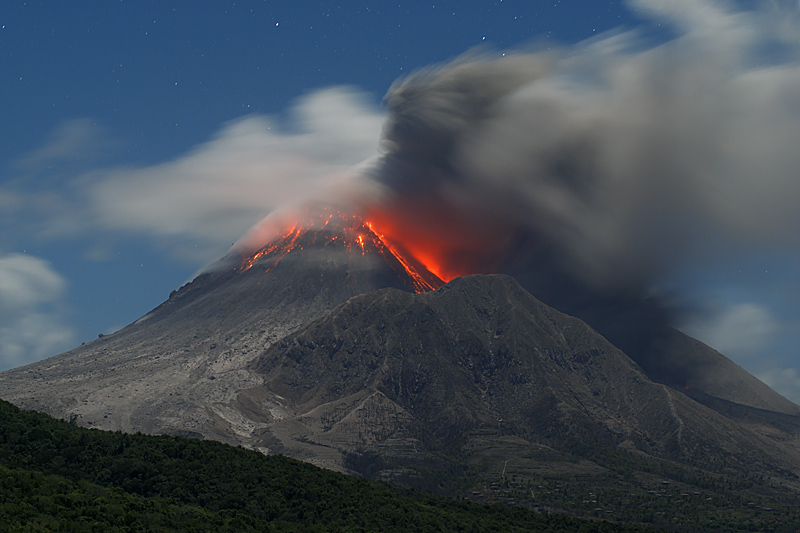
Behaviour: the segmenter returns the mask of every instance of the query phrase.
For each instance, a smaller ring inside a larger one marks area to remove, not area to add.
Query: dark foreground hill
[[[638,531],[642,528],[514,508],[450,501],[415,493],[402,493],[386,486],[328,471],[286,457],[268,456],[215,442],[173,437],[156,437],[89,430],[36,413],[22,411],[0,400],[0,527],[4,531],[322,531],[558,531],[593,532]]]
[[[796,531],[800,526],[800,510],[790,504],[767,509],[760,500],[745,502],[734,488],[723,489],[710,477],[701,491],[679,495],[675,487],[659,486],[657,495],[630,493],[626,499],[634,505],[648,498],[650,511],[639,525],[573,518],[563,513],[538,512],[523,508],[448,500],[332,472],[281,456],[270,456],[212,441],[89,430],[0,402],[0,529],[7,531],[386,531],[464,531],[601,532],[658,530],[683,531]],[[593,506],[604,505],[607,492],[601,486],[586,490],[579,478],[564,479],[544,490],[561,491],[566,498],[585,497],[595,499]],[[515,484],[509,477],[496,480],[502,491]],[[542,491],[540,484],[528,490]]]

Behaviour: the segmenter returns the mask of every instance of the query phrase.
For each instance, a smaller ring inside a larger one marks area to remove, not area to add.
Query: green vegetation
[[[249,531],[566,531],[583,532],[634,531],[640,529],[604,521],[579,520],[562,514],[539,513],[518,507],[492,506],[443,499],[417,493],[403,493],[391,487],[331,472],[294,460],[259,453],[214,442],[166,436],[157,437],[89,430],[33,412],[21,411],[7,402],[0,401],[0,529],[7,531]]]
[[[537,506],[541,508],[562,510],[576,516],[604,518],[620,522],[631,522],[659,529],[674,531],[751,531],[800,532],[800,511],[795,504],[765,504],[762,498],[742,493],[721,483],[709,489],[701,489],[687,484],[640,475],[639,479],[626,481],[609,474],[603,481],[596,476],[566,476],[544,475],[536,477],[509,476],[499,482],[475,487],[476,500],[494,504],[509,503]]]
[[[349,456],[348,466],[369,475],[385,469],[410,472],[406,478],[395,477],[401,482],[429,488],[443,494],[464,496],[475,502],[538,509],[583,518],[605,519],[618,523],[629,523],[664,531],[793,532],[800,531],[800,497],[795,486],[790,486],[784,478],[770,479],[755,469],[729,470],[723,473],[708,471],[698,467],[626,452],[601,442],[575,450],[575,455],[563,451],[549,450],[545,453],[526,450],[519,447],[509,448],[505,455],[494,456],[494,466],[486,468],[486,457],[465,455],[456,448],[452,455],[436,454],[436,462],[396,463],[374,453]]]
[[[760,475],[744,472],[735,475],[711,473],[691,466],[628,454],[598,444],[592,457],[601,468],[582,473],[568,466],[544,468],[538,472],[509,463],[503,476],[471,487],[473,500],[495,504],[511,504],[563,512],[573,516],[602,518],[621,523],[633,523],[666,531],[793,532],[800,531],[800,498],[795,490],[762,479]]]
[[[617,451],[597,449],[595,459],[609,470],[599,476],[519,471],[511,464],[502,478],[468,488],[460,483],[469,467],[455,463],[439,472],[454,490],[494,506],[445,499],[331,472],[285,457],[271,456],[214,442],[167,436],[156,437],[90,430],[34,412],[22,411],[0,400],[0,531],[343,531],[638,531],[645,526],[674,531],[800,531],[800,511],[794,493],[769,490],[747,478],[737,480],[667,463],[647,461]],[[534,507],[560,512],[540,513],[515,505]],[[623,526],[607,519],[641,525]],[[585,521],[570,514],[595,519]]]
[[[52,531],[56,530],[77,531],[131,531],[135,530],[160,531],[238,531],[248,529],[249,525],[240,520],[200,508],[181,504],[159,498],[147,498],[127,493],[118,488],[110,489],[84,482],[76,482],[64,477],[0,465],[0,525],[7,531]]]

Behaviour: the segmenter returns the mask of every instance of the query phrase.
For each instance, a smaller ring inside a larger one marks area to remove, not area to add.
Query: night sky
[[[584,0],[421,1],[388,3],[352,2],[219,2],[121,1],[49,2],[3,0],[0,9],[0,370],[45,358],[127,325],[165,300],[171,292],[220,255],[290,193],[270,189],[280,180],[258,181],[265,166],[291,180],[308,180],[355,165],[376,152],[383,118],[382,98],[395,80],[426,67],[441,64],[477,48],[498,55],[522,50],[550,50],[580,56],[588,43],[622,32],[636,31],[642,47],[659,47],[683,30],[648,13],[649,0],[625,3]],[[660,290],[681,289],[681,303],[691,305],[682,328],[716,348],[796,402],[800,401],[800,297],[800,246],[782,244],[699,262],[662,280]],[[326,106],[352,110],[341,118],[361,125],[345,129],[366,133],[337,136]],[[785,53],[767,48],[763,60],[798,70],[796,58],[772,57]],[[680,12],[685,1],[666,2]],[[798,20],[782,17],[782,24],[793,25]]]

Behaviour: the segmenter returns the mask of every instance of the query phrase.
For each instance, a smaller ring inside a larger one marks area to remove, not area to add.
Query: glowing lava
[[[384,236],[376,231],[371,222],[365,222],[371,233],[386,249],[404,268],[406,272],[413,280],[416,288],[420,289],[415,292],[425,292],[431,290],[435,290],[441,283],[436,284],[424,278],[419,271],[419,269],[414,266],[410,260],[405,258],[403,253],[389,243]],[[433,274],[437,281],[442,279],[429,269],[425,267],[428,273]]]
[[[277,253],[278,257],[267,271],[274,267],[284,256],[295,248],[295,244],[297,240],[304,231],[296,226],[294,226],[276,242],[263,248],[250,257],[244,260],[235,270],[245,271],[250,269],[258,260],[273,253]]]
[[[366,218],[376,227],[380,228],[381,237],[388,242],[400,244],[407,254],[419,262],[440,279],[447,282],[456,277],[473,274],[489,274],[497,271],[499,259],[506,256],[512,243],[513,231],[507,225],[479,211],[451,205],[435,196],[418,195],[413,197],[400,197],[369,208]]]
[[[388,263],[403,271],[408,278],[415,292],[425,292],[436,289],[445,283],[430,268],[409,253],[400,245],[394,243],[377,230],[374,224],[354,215],[348,215],[326,208],[314,216],[308,215],[303,222],[286,225],[285,229],[273,241],[242,261],[234,270],[247,271],[258,263],[266,263],[265,273],[276,267],[287,254],[310,247],[321,248],[332,246],[342,247],[350,253],[358,253],[363,256],[370,254],[378,254]]]

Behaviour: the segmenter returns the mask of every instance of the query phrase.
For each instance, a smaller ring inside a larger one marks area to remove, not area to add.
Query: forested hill
[[[90,430],[34,412],[23,411],[0,399],[0,530],[45,531],[60,529],[72,531],[248,531],[578,531],[640,531],[639,527],[576,519],[560,514],[540,513],[524,509],[454,501],[416,493],[412,493],[322,469],[280,456],[269,456],[215,442],[168,436],[146,436]]]

